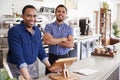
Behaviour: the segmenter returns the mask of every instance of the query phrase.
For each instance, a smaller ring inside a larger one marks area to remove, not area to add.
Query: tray
[[[114,52],[113,54],[109,54],[105,53],[103,54],[92,52],[91,56],[92,55],[97,56],[101,56],[110,57],[114,57]]]

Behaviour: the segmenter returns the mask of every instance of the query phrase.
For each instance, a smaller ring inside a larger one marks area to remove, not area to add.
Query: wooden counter
[[[72,64],[69,68],[70,72],[74,72],[73,71],[85,68],[88,68],[93,69],[98,71],[98,72],[88,75],[89,76],[80,75],[80,79],[77,80],[119,80],[119,75],[120,69],[119,71],[120,61],[120,53],[119,49],[120,43],[114,45],[117,46],[118,49],[116,50],[118,50],[114,57],[113,58],[109,57],[92,56],[90,56],[85,59],[83,59]],[[48,78],[48,74],[47,76],[45,76],[37,80],[51,80]]]

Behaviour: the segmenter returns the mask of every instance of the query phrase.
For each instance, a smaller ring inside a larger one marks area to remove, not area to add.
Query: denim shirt
[[[25,27],[25,25],[23,21],[22,20],[21,24],[19,24],[15,26],[13,26],[10,30],[9,28],[8,35],[8,40],[9,48],[7,60],[9,63],[16,64],[19,69],[20,67],[20,65],[25,63],[26,64],[28,65],[34,63],[36,61],[37,57],[42,61],[44,61],[45,58],[47,58],[47,56],[43,47],[41,37],[41,33],[38,27],[36,26],[33,27],[34,33],[35,34],[31,34]]]

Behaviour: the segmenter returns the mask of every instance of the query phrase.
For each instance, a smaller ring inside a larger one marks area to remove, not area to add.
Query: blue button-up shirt
[[[70,35],[74,36],[73,35],[73,31],[71,27],[65,23],[64,23],[60,25],[59,25],[55,22],[54,22],[50,24],[47,24],[45,28],[45,32],[49,33],[55,38],[65,38],[69,36]],[[55,55],[64,55],[69,52],[70,48],[60,47],[62,46],[56,45],[49,45],[49,53],[51,53]]]
[[[38,56],[40,60],[43,61],[47,58],[47,56],[43,47],[41,39],[41,33],[38,27],[36,26],[33,27],[34,33],[35,34],[32,34],[27,30],[23,21],[22,20],[21,24],[14,26],[8,31],[8,38],[9,50],[7,60],[9,63],[16,64],[19,69],[20,67],[20,65],[25,64],[29,65],[30,64],[34,63],[36,60]]]

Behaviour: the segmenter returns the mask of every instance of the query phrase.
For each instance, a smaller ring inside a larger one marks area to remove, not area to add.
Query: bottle
[[[17,18],[16,17],[15,7],[13,3],[12,6],[12,14],[13,18]]]

